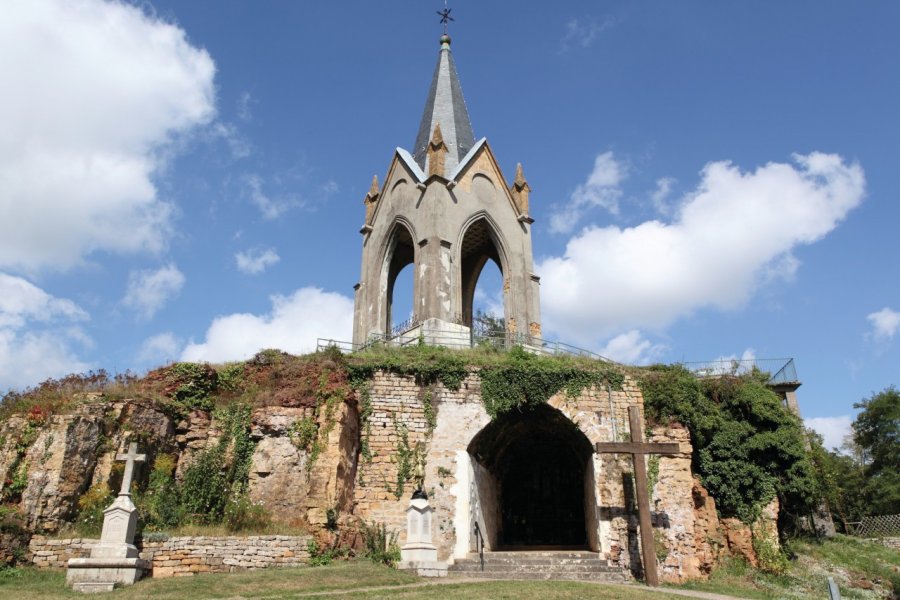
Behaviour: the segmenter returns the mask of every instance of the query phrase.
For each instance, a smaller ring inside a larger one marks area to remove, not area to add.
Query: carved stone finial
[[[435,126],[428,148],[428,176],[437,175],[443,177],[445,176],[445,156],[449,149],[444,142],[439,122]]]
[[[525,179],[521,163],[518,163],[515,178],[513,184],[510,188],[510,191],[520,215],[528,215],[529,211],[529,199],[530,187]]]
[[[365,225],[370,226],[373,220],[375,207],[380,194],[377,175],[373,175],[372,183],[369,190],[364,199],[364,203],[366,211]]]

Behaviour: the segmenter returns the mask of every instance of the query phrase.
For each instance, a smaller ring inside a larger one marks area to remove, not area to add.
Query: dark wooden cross
[[[656,564],[655,542],[652,530],[648,489],[648,478],[644,455],[653,454],[671,455],[680,453],[679,443],[648,443],[643,441],[642,426],[639,409],[635,406],[629,406],[630,442],[595,443],[597,453],[622,453],[631,454],[633,458],[643,564],[646,583],[651,586],[658,586],[659,582]]]

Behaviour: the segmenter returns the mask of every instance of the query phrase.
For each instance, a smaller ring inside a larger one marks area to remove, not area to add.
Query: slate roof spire
[[[445,173],[449,174],[453,172],[461,160],[476,143],[450,48],[451,38],[445,33],[440,39],[441,45],[438,62],[434,74],[414,147],[414,158],[423,171],[427,172],[428,145],[435,127],[439,125],[448,150],[445,159]]]

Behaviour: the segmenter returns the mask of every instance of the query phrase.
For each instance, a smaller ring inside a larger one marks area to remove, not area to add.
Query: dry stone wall
[[[151,577],[169,577],[190,575],[207,572],[228,572],[285,566],[301,566],[309,560],[307,548],[310,536],[274,536],[218,537],[195,536],[191,537],[175,537],[160,541],[137,541],[141,558],[151,562]],[[35,535],[29,546],[29,557],[37,568],[65,568],[69,559],[89,557],[91,549],[100,540],[84,538],[64,539],[50,539]]]

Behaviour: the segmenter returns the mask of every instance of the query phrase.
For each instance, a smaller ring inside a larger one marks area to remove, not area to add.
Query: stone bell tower
[[[395,278],[406,265],[414,264],[413,321],[406,329],[441,343],[439,332],[452,332],[466,341],[472,324],[475,286],[488,259],[494,261],[502,274],[504,315],[508,334],[540,338],[539,278],[533,273],[529,187],[519,164],[512,184],[508,186],[486,138],[475,141],[452,54],[450,37],[445,33],[440,39],[439,56],[412,155],[402,148],[397,148],[382,186],[375,176],[365,199],[365,223],[359,232],[363,235],[361,278],[355,288],[354,343],[362,344],[372,337],[388,334],[409,315],[392,315]]]

